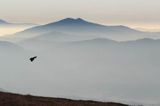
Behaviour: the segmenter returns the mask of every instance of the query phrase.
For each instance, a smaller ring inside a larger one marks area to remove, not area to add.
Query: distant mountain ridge
[[[65,30],[79,29],[81,32],[82,31],[87,28],[87,30],[90,29],[93,31],[95,31],[92,29],[105,30],[103,29],[110,31],[119,29],[120,30],[127,30],[135,32],[141,32],[136,30],[135,30],[125,26],[120,25],[118,26],[106,26],[90,22],[87,21],[80,18],[75,19],[71,18],[65,18],[67,19],[63,19],[59,21],[50,23],[45,25],[41,25],[33,28],[27,29],[26,32],[29,31],[27,32],[31,31],[32,32],[37,31],[41,31],[48,30],[48,31],[52,29],[52,30],[56,29],[54,30],[61,30],[59,31],[63,30],[61,31]],[[80,29],[78,28],[83,28],[85,29]],[[70,29],[71,28],[73,29]]]
[[[90,22],[87,21],[80,18],[75,19],[71,18],[68,18],[55,22],[50,23],[45,25],[41,25],[36,27],[30,28],[21,32],[15,34],[14,36],[25,37],[25,38],[29,37],[33,37],[41,35],[44,35],[52,32],[53,34],[54,30],[56,32],[60,32],[67,35],[82,36],[92,36],[93,38],[96,37],[104,37],[102,36],[108,37],[114,34],[114,36],[112,37],[119,35],[119,33],[128,34],[128,33],[132,33],[136,34],[141,32],[134,30],[133,30],[127,27],[123,26],[106,26]],[[52,37],[52,34],[51,35]]]
[[[23,50],[24,49],[20,46],[14,43],[13,43],[6,41],[0,41],[0,46],[1,54],[3,51],[3,53],[7,51],[9,52],[13,51],[14,52],[18,52]],[[0,90],[1,90],[1,89],[0,88]]]
[[[11,26],[16,25],[14,26],[18,25],[16,26],[25,25],[33,25],[34,26],[38,24],[30,23],[14,23],[8,22],[2,19],[0,19],[0,26]]]
[[[10,24],[8,22],[1,19],[0,20],[0,25],[3,24]]]
[[[105,38],[119,41],[132,40],[140,39],[145,38],[160,38],[159,33],[144,32],[133,29],[126,26],[121,25],[113,26],[107,26],[95,23],[90,22],[80,18],[75,19],[73,18],[68,18],[55,22],[54,22],[47,24],[38,26],[31,28],[28,29],[21,32],[19,32],[13,35],[16,36],[20,37],[31,38],[37,36],[44,35],[44,38],[46,33],[47,37],[49,33],[51,37],[53,35],[54,37],[54,32],[57,32],[62,33],[67,36],[68,35],[86,37],[86,41],[88,39],[88,35],[89,36],[93,38]]]

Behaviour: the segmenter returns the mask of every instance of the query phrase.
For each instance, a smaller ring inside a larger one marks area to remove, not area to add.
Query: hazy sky
[[[84,18],[88,20],[104,24],[119,24],[128,25],[132,27],[138,27],[141,29],[146,29],[155,30],[160,29],[160,0],[0,0],[0,18],[13,22],[19,22],[40,23],[46,23],[68,17],[75,17],[73,18],[79,17]]]

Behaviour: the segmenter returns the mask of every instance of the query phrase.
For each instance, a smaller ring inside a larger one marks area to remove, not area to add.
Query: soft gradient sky
[[[140,29],[154,31],[160,31],[160,0],[0,0],[0,18],[3,19],[13,22],[19,22],[40,23],[47,23],[68,17],[72,17],[76,18],[79,17],[84,18],[91,21],[108,25],[121,24]]]

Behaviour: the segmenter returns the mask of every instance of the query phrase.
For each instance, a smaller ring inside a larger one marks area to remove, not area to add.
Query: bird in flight
[[[38,57],[36,56],[32,57],[30,59],[31,63],[32,62]]]

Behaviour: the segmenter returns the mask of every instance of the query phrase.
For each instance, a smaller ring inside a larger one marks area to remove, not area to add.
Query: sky
[[[87,20],[106,25],[126,25],[135,28],[143,30],[154,31],[160,31],[160,11],[159,13],[160,7],[160,0],[0,0],[0,18],[11,22],[20,22],[43,24],[59,20],[65,18],[69,17],[78,18],[78,17],[83,18]]]

